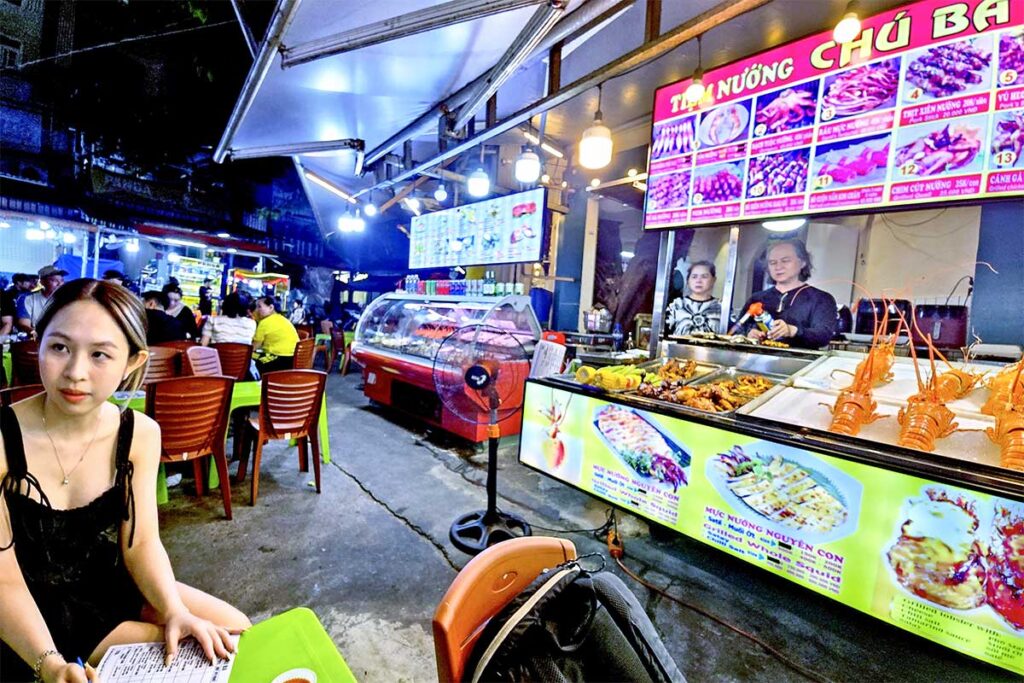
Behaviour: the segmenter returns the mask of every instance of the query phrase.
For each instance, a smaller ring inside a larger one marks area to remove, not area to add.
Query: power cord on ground
[[[612,527],[614,523],[614,511],[611,507],[606,510],[606,521],[602,526],[595,528],[563,529],[555,528],[549,528],[537,525],[531,522],[530,526],[534,529],[549,532],[567,534],[591,534],[598,539],[604,538],[606,534]]]
[[[623,562],[624,552],[624,545],[621,537],[618,532],[613,513],[611,520],[612,524],[607,533],[607,544],[609,553],[621,570],[628,576],[652,591],[682,606],[708,618],[755,643],[786,666],[817,683],[827,683],[828,680],[819,674],[804,667],[756,636],[710,613],[698,606],[684,601],[647,581],[635,573]]]

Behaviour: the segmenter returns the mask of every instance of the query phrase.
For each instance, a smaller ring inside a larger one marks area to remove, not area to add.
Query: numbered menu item
[[[818,146],[814,162],[814,189],[821,190],[883,183],[888,175],[888,164],[891,136],[887,134],[881,136],[845,141]]]
[[[755,137],[760,137],[813,125],[815,120],[817,105],[818,81],[812,81],[766,95],[759,96],[754,131]]]
[[[992,64],[991,35],[973,39],[964,40],[928,48],[920,52],[911,53],[908,60],[904,101],[908,103],[918,102],[923,98],[940,98],[955,95],[986,91],[991,88]]]
[[[999,76],[997,80],[1000,87],[1006,87],[1020,85],[1024,85],[1024,28],[1003,33],[999,41]]]
[[[996,115],[991,150],[993,167],[1006,168],[1024,166],[1024,110],[1002,112]]]
[[[739,200],[743,193],[743,164],[730,163],[699,168],[695,170],[692,196],[694,205],[721,203]]]
[[[695,139],[694,129],[695,117],[689,117],[654,125],[653,140],[651,147],[651,162],[664,158],[693,152]]]
[[[809,148],[765,155],[751,158],[748,166],[746,197],[757,198],[802,193],[806,190],[809,161]]]
[[[888,59],[859,67],[825,78],[822,117],[822,121],[827,121],[837,118],[855,116],[895,106],[899,87],[900,59]]]
[[[698,134],[698,138],[702,147],[714,147],[743,140],[747,137],[750,114],[749,102],[727,104],[711,110],[702,115]]]
[[[941,122],[906,128],[899,131],[895,163],[900,178],[933,176],[942,174],[976,172],[982,170],[983,156],[979,158],[987,117],[983,115],[958,120],[954,123]]]

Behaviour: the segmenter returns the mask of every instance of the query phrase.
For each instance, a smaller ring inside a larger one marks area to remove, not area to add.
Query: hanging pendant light
[[[518,182],[526,184],[531,184],[536,182],[540,176],[541,170],[541,164],[540,157],[528,146],[522,153],[515,163],[515,177]]]
[[[602,89],[603,83],[598,86],[598,104],[593,125],[585,130],[579,144],[579,162],[582,167],[593,170],[604,168],[610,163],[613,152],[613,142],[610,129],[604,125],[601,110]]]
[[[833,38],[835,42],[841,45],[852,41],[860,34],[862,28],[856,0],[851,0],[847,5],[846,9],[842,18],[836,25],[833,31]]]
[[[703,81],[702,56],[702,35],[697,35],[698,49],[698,65],[692,76],[691,82],[685,91],[684,96],[688,103],[695,104],[701,101],[704,97],[706,92],[706,88]]]
[[[479,198],[487,196],[490,192],[490,178],[481,166],[467,177],[466,186],[467,191],[471,196]]]
[[[440,183],[434,193],[434,197],[437,202],[442,202],[446,201],[448,197],[448,193],[443,183]]]

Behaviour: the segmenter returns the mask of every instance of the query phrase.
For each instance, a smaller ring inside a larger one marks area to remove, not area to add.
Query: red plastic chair
[[[176,348],[165,346],[157,345],[149,348],[149,356],[143,381],[143,385],[147,385],[153,382],[181,376],[181,352]]]
[[[163,342],[151,345],[150,348],[157,347],[172,348],[184,353],[187,349],[197,346],[197,342],[193,340],[179,340],[177,341],[173,341]]]
[[[186,350],[184,357],[184,374],[195,376],[223,376],[220,357],[216,349],[200,346],[194,346]]]
[[[321,460],[318,428],[318,418],[322,403],[327,373],[313,370],[286,370],[266,373],[262,377],[261,402],[257,418],[251,418],[248,423],[240,456],[236,481],[242,483],[245,479],[250,451],[254,451],[250,506],[255,504],[258,496],[259,472],[264,444],[272,440],[285,439],[296,439],[299,449],[299,471],[308,471],[308,446],[312,446],[313,466],[317,493],[321,493]]]
[[[11,386],[41,384],[41,379],[39,373],[39,347],[36,341],[27,340],[10,344],[12,378],[10,382]]]
[[[296,345],[293,357],[293,369],[307,370],[312,369],[313,365],[314,343],[313,339],[308,338],[306,339],[301,339]]]
[[[222,498],[226,517],[232,520],[230,482],[224,447],[229,406],[234,383],[233,379],[222,377],[180,377],[153,382],[147,386],[146,412],[161,426],[161,462],[181,462],[191,460],[194,468],[196,493],[200,498],[204,492],[203,458],[212,457],[218,470]]]
[[[433,632],[438,678],[441,683],[453,683],[463,680],[467,661],[487,622],[496,615],[517,595],[538,577],[541,572],[576,558],[576,550],[571,540],[533,536],[510,539],[489,547],[471,560],[458,574],[441,601],[433,617]]]
[[[223,375],[234,378],[238,381],[245,381],[250,369],[253,351],[252,345],[232,342],[212,344],[209,348],[215,349],[219,356]]]
[[[20,401],[31,397],[44,391],[43,385],[39,384],[32,384],[28,385],[21,385],[0,389],[0,406],[9,406]]]

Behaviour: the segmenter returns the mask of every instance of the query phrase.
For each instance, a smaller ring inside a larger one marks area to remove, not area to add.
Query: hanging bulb
[[[372,218],[378,214],[378,208],[373,202],[369,202],[364,205],[363,211],[365,216]]]
[[[421,206],[420,202],[417,198],[413,196],[409,196],[404,199],[405,204],[409,210],[418,215],[420,212]]]
[[[861,32],[861,22],[857,10],[857,4],[856,0],[852,0],[847,5],[843,18],[836,25],[833,31],[833,38],[835,42],[841,45],[853,41]]]
[[[448,193],[443,183],[439,184],[433,195],[437,202],[442,202],[446,201],[448,197]]]
[[[518,182],[526,184],[531,184],[536,182],[540,176],[541,168],[541,162],[539,157],[531,148],[527,147],[522,153],[515,163],[515,177]]]
[[[703,79],[704,72],[702,66],[702,36],[698,35],[697,39],[698,43],[698,65],[692,76],[691,81],[684,94],[685,100],[691,104],[695,104],[701,101],[705,97],[706,89]]]
[[[579,145],[579,160],[582,167],[593,170],[603,168],[609,164],[613,154],[613,142],[610,129],[604,125],[601,110],[602,85],[599,85],[599,92],[598,107],[595,113],[594,124],[583,132]]]
[[[468,176],[466,183],[466,187],[467,191],[471,196],[479,198],[487,196],[490,192],[490,186],[491,182],[489,177],[482,167],[481,167]]]

